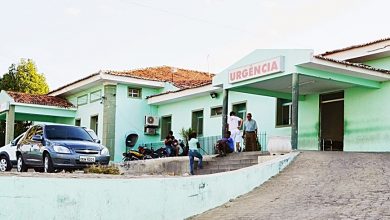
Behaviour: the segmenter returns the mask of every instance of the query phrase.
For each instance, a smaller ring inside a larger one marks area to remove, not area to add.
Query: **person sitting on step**
[[[218,154],[217,157],[227,156],[225,155],[228,153],[232,153],[234,150],[234,142],[232,138],[230,137],[232,132],[228,131],[225,133],[225,137],[218,141],[217,142],[216,146],[216,150]]]

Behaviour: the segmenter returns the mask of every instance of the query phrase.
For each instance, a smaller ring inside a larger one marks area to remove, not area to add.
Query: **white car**
[[[12,169],[13,165],[15,165],[17,164],[16,153],[16,146],[19,140],[23,137],[24,133],[20,135],[8,144],[2,147],[0,147],[0,172],[9,171]]]

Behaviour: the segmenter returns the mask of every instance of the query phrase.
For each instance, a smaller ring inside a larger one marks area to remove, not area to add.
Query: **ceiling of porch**
[[[314,77],[311,76],[299,75],[299,93],[302,95],[327,92],[332,91],[341,90],[352,87],[355,85],[349,83],[339,82],[332,80],[327,80]],[[276,91],[286,93],[291,93],[292,88],[291,84],[292,80],[292,75],[289,75],[275,79],[260,82],[250,85],[250,87],[255,88],[263,88],[261,89]]]

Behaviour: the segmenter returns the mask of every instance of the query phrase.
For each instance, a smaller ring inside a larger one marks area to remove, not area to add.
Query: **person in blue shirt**
[[[232,153],[234,150],[234,142],[232,138],[230,137],[232,132],[228,131],[225,133],[225,137],[218,141],[216,147],[217,153],[218,151],[218,156],[216,157],[226,156],[227,153]]]

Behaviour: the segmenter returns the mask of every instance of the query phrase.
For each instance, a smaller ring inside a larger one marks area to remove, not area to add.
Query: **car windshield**
[[[84,129],[79,127],[65,126],[51,125],[47,125],[46,127],[45,125],[46,138],[54,140],[75,140],[88,141],[93,142],[93,141],[90,135]]]

